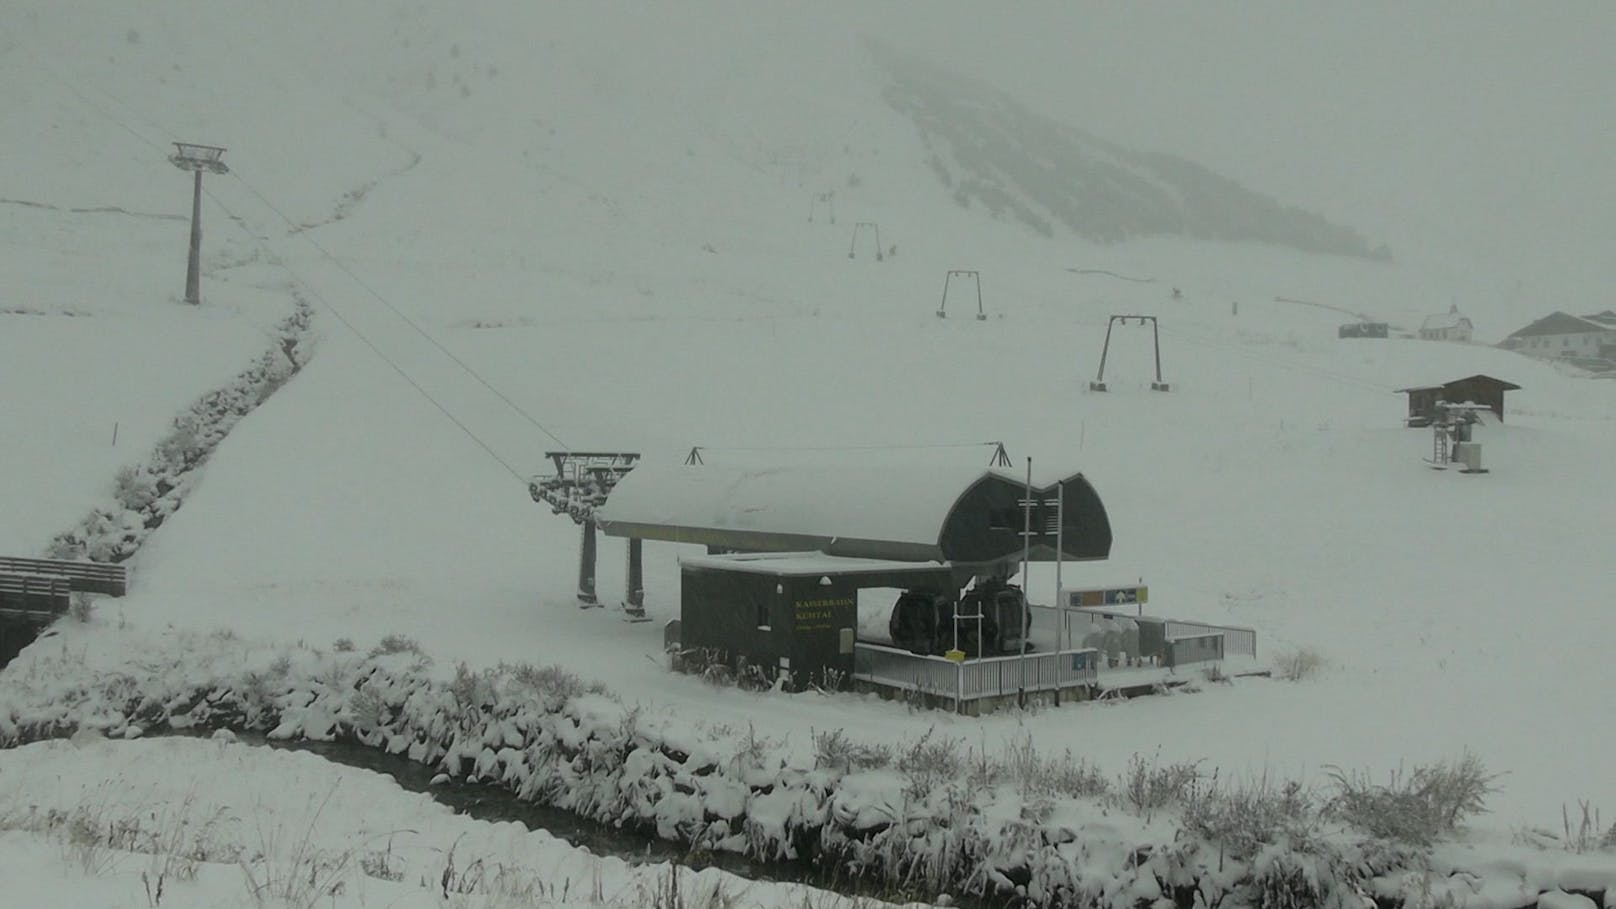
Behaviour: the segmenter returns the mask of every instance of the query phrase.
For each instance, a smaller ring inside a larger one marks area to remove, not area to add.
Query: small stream
[[[434,785],[429,781],[439,772],[428,766],[375,748],[351,743],[271,740],[261,733],[235,733],[243,744],[312,753],[332,762],[388,775],[407,791],[424,793],[462,815],[489,822],[518,822],[530,830],[540,830],[595,854],[613,856],[633,864],[675,863],[690,869],[718,868],[748,880],[767,883],[800,883],[853,897],[862,896],[897,902],[930,900],[931,896],[896,893],[830,873],[802,861],[763,862],[728,852],[688,851],[685,847],[639,831],[618,828],[586,819],[567,811],[526,801],[496,784],[451,781]],[[955,896],[952,905],[975,909],[985,909],[987,903],[976,898]],[[181,736],[207,736],[210,731],[166,733]]]
[[[0,619],[0,670],[4,669],[23,649],[36,640],[42,628],[32,623]]]

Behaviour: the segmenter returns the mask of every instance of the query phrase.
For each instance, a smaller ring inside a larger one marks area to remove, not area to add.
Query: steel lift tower
[[[192,211],[185,302],[194,305],[200,305],[199,280],[199,264],[201,239],[200,204],[203,171],[219,174],[228,173],[228,167],[220,160],[226,148],[190,143],[175,142],[176,150],[168,159],[179,169],[190,171],[194,174]]]

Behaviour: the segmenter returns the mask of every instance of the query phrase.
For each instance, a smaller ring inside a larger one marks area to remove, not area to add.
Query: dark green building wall
[[[772,680],[783,670],[790,671],[793,690],[810,684],[849,688],[854,662],[853,645],[857,624],[857,590],[845,580],[822,586],[819,576],[786,576],[685,566],[682,572],[680,649],[709,651],[712,658],[729,666],[756,665]]]

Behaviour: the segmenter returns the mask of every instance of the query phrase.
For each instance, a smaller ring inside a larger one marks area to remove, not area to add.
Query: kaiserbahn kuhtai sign
[[[1065,604],[1068,608],[1097,608],[1111,606],[1136,605],[1148,602],[1148,587],[1143,585],[1125,587],[1064,590]]]

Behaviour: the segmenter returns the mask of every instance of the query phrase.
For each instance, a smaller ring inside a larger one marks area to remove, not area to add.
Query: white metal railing
[[[1000,656],[957,662],[942,657],[860,642],[855,647],[855,678],[895,688],[940,696],[954,700],[956,705],[981,698],[1011,695],[1023,691],[1046,691],[1088,686],[1097,683],[1100,654],[1092,649],[1069,650]]]
[[[959,694],[958,664],[939,656],[914,653],[910,651],[873,644],[857,643],[854,649],[854,676],[901,689],[940,695],[958,699]]]
[[[1222,661],[1225,651],[1226,639],[1222,630],[1203,633],[1166,638],[1164,662],[1168,667],[1176,668],[1197,663]]]
[[[1224,637],[1224,654],[1231,655],[1257,656],[1256,632],[1252,628],[1167,619],[1094,609],[1062,607],[1031,606],[1033,631],[1050,636],[1061,649],[1078,649],[1089,647],[1110,651],[1119,648],[1133,654],[1138,626],[1142,623],[1162,624],[1165,638],[1180,638],[1220,632]]]
[[[992,657],[960,663],[962,697],[967,700],[983,697],[1009,695],[1023,690],[1032,691],[1056,690],[1093,684],[1097,679],[1099,656],[1095,650],[1085,649]]]
[[[1203,623],[1169,620],[1166,624],[1166,633],[1168,638],[1179,638],[1211,633],[1222,633],[1224,640],[1224,651],[1226,655],[1243,655],[1255,657],[1257,653],[1256,631],[1247,627],[1211,625]]]

